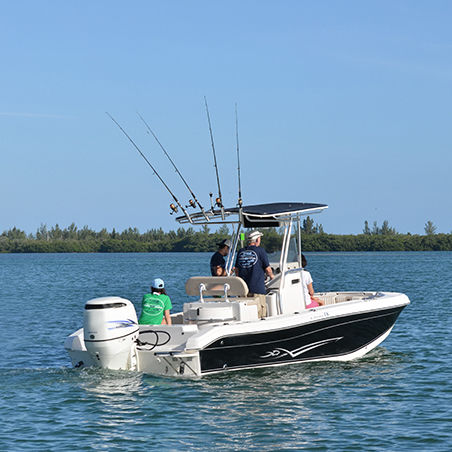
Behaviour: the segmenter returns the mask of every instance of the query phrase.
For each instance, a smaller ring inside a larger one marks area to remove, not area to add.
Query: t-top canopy
[[[278,226],[280,222],[295,216],[301,215],[305,215],[309,213],[313,213],[320,212],[328,207],[328,205],[311,203],[287,203],[273,203],[247,206],[242,209],[243,223],[244,227],[265,227]]]
[[[209,222],[203,214],[199,212],[190,215],[193,223],[198,224],[204,224],[220,222],[223,223],[231,223],[242,222],[244,227],[266,227],[279,226],[280,222],[296,216],[321,212],[329,206],[322,204],[293,202],[287,202],[283,203],[272,203],[244,206],[241,209],[241,218],[234,221],[226,217],[240,214],[240,209],[237,207],[223,209],[223,213],[220,209],[211,210],[206,212]],[[186,216],[182,216],[175,219],[181,223],[186,223],[190,221]]]

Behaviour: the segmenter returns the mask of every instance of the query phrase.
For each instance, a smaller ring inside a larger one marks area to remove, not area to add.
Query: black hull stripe
[[[308,332],[293,336],[289,339],[297,339],[307,335],[314,334],[321,331],[325,331],[329,329],[350,324],[357,323],[373,319],[390,316],[394,314],[395,310],[383,314],[371,316],[345,322],[334,324]],[[228,346],[214,347],[205,346],[205,349],[212,350],[223,350],[229,348],[250,347],[248,346],[267,345],[281,341],[278,339],[261,342],[256,342],[249,344],[240,344]],[[282,327],[281,331],[315,324],[316,321],[283,328]],[[257,331],[250,333],[245,333],[234,335],[235,336],[256,335],[268,333],[270,331]],[[230,337],[232,336],[226,335],[212,341],[211,344],[212,344],[224,338]],[[335,319],[327,318],[319,320],[317,322],[322,322]],[[279,331],[279,330],[272,330],[272,332]]]
[[[350,354],[355,353],[363,348],[367,347],[371,343],[377,340],[384,335],[393,328],[394,324],[390,328],[372,340],[356,349],[343,353],[339,353],[308,358],[300,358],[281,361],[274,361],[266,363],[260,363],[245,365],[228,367],[224,369],[214,369],[202,370],[201,373],[202,375],[213,374],[222,372],[227,371],[235,371],[248,369],[253,368],[258,368],[273,367],[294,364],[305,362],[318,361],[330,359],[336,357],[346,356]]]
[[[285,330],[255,332],[242,335],[230,335],[218,338],[210,346],[200,350],[201,368],[201,373],[218,372],[224,370],[257,367],[261,367],[307,361],[338,358],[358,352],[379,339],[391,330],[404,306],[390,308],[380,312],[376,311],[349,315],[348,318],[325,318],[312,323],[289,327]]]

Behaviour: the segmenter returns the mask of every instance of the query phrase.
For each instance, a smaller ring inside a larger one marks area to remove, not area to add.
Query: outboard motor
[[[110,369],[136,370],[137,364],[135,342],[139,334],[139,330],[136,311],[133,305],[129,300],[119,297],[103,297],[90,300],[85,304],[84,319],[84,340],[86,348],[97,366]]]

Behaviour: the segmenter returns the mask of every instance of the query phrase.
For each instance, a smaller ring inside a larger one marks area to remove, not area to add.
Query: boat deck
[[[344,302],[375,298],[379,295],[375,292],[324,292],[320,293],[315,293],[315,297],[320,299],[320,300],[324,301],[325,305],[332,305]]]

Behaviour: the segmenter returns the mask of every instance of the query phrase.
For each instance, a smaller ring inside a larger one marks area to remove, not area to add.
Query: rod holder
[[[225,301],[228,302],[229,302],[228,295],[228,290],[230,290],[230,285],[227,283],[225,283],[224,286],[224,293]]]
[[[199,286],[199,290],[200,302],[203,303],[204,303],[203,294],[204,291],[206,291],[206,287],[204,283],[201,283]]]

